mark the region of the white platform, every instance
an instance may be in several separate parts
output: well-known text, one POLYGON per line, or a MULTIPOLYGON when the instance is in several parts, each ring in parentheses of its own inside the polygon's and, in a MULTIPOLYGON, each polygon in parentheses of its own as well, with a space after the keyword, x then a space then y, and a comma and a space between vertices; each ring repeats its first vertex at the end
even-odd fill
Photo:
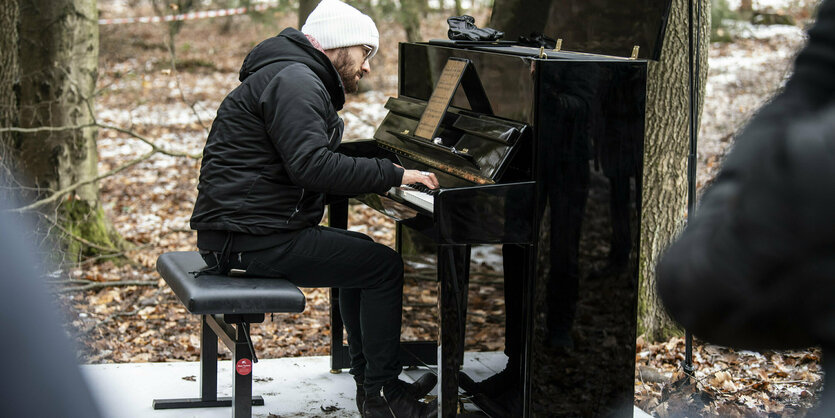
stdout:
MULTIPOLYGON (((231 417, 231 408, 214 408, 163 410, 152 410, 153 399, 199 397, 199 362, 177 362, 172 363, 144 363, 85 365, 81 368, 99 402, 104 416, 110 418, 179 418, 191 417, 210 418, 231 417)), ((330 374, 329 357, 297 357, 292 358, 261 360, 253 366, 253 394, 263 396, 266 405, 253 407, 253 417, 358 417, 355 401, 356 388, 352 377, 349 373, 330 374)), ((500 353, 466 353, 464 369, 477 381, 503 369, 506 357, 500 353)), ((221 361, 218 367, 218 380, 219 396, 232 396, 231 361, 221 361)), ((409 382, 427 370, 405 371, 400 378, 409 382)), ((650 416, 636 408, 635 418, 650 416)))

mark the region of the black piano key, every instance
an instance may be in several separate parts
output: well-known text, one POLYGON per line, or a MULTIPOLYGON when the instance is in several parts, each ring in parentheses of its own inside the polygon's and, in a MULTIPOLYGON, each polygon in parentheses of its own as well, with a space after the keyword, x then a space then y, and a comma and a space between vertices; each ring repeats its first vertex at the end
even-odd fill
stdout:
POLYGON ((431 189, 425 185, 420 183, 414 183, 405 185, 420 192, 425 193, 430 195, 434 195, 438 193, 438 189, 431 189))

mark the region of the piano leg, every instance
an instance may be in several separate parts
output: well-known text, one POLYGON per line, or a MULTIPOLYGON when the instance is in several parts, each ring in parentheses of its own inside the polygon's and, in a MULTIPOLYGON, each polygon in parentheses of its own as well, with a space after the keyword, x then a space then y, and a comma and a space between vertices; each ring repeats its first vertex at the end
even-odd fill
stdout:
POLYGON ((439 245, 438 250, 438 259, 439 298, 440 333, 438 341, 438 379, 440 383, 438 390, 438 417, 453 417, 457 414, 458 400, 458 374, 463 360, 465 323, 467 304, 467 293, 469 278, 470 245, 439 245))
MULTIPOLYGON (((330 295, 331 342, 331 373, 341 373, 341 369, 350 367, 350 357, 347 349, 343 344, 343 322, 339 308, 339 288, 331 288, 330 295)), ((328 207, 328 225, 334 228, 347 229, 348 213, 348 199, 333 202, 328 207)))

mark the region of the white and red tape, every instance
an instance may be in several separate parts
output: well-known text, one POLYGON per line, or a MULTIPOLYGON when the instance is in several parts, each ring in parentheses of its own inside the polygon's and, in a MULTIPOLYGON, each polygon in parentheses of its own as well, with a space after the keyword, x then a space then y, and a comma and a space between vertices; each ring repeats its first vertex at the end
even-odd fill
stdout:
MULTIPOLYGON (((245 14, 249 9, 244 7, 237 8, 192 12, 174 15, 136 17, 105 19, 99 19, 98 23, 102 25, 137 23, 151 23, 192 20, 245 14)), ((250 8, 256 11, 263 11, 275 5, 273 4, 258 4, 250 8)))

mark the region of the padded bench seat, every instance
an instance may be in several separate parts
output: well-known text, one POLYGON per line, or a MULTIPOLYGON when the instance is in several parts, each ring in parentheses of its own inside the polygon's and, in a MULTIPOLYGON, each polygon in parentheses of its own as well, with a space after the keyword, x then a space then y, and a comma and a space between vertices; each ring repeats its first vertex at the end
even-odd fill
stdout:
POLYGON ((184 252, 171 252, 161 255, 157 262, 157 270, 189 312, 193 314, 237 314, 282 312, 289 313, 303 312, 305 305, 305 296, 294 284, 282 279, 270 278, 233 277, 214 275, 203 275, 196 277, 191 273, 206 268, 206 263, 197 251, 186 251, 184 252))
POLYGON ((295 286, 286 280, 273 278, 232 277, 217 275, 201 275, 196 278, 194 273, 207 266, 197 251, 164 253, 157 259, 157 270, 189 312, 201 316, 200 341, 200 398, 156 399, 153 403, 153 409, 169 409, 231 406, 233 418, 249 418, 252 414, 252 405, 265 405, 262 396, 252 396, 253 363, 258 363, 250 335, 250 324, 264 322, 266 313, 301 313, 305 307, 305 295, 295 286), (217 397, 217 386, 218 338, 232 351, 233 397, 217 397))

